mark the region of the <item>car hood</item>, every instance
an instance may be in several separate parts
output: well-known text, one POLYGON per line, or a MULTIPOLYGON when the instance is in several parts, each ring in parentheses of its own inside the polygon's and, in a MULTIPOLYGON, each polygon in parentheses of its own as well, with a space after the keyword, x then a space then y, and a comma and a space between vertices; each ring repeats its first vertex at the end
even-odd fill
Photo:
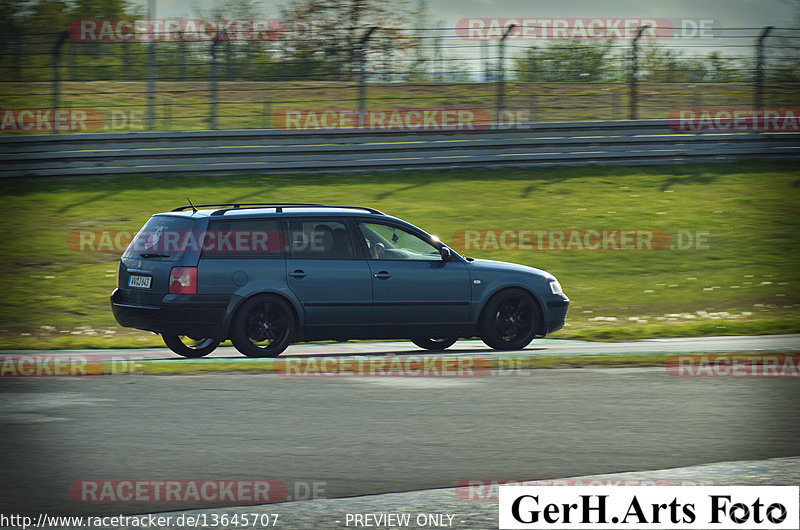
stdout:
POLYGON ((542 278, 555 278, 552 274, 540 269, 528 266, 512 263, 500 261, 476 258, 469 262, 470 266, 473 271, 485 271, 502 272, 506 271, 511 272, 532 274, 542 278))

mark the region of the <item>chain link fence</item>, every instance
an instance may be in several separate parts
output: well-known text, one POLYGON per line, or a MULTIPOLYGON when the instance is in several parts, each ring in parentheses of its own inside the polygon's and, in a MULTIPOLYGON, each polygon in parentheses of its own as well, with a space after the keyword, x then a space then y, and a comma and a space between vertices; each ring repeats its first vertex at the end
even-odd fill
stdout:
POLYGON ((683 111, 785 109, 800 109, 800 28, 709 28, 663 34, 646 24, 628 28, 623 37, 573 38, 575 25, 546 33, 508 24, 494 32, 481 27, 366 28, 331 31, 309 28, 286 28, 278 21, 105 21, 100 19, 74 21, 62 31, 45 33, 5 33, 0 50, 0 131, 4 134, 65 132, 272 128, 287 129, 332 128, 477 128, 538 122, 667 118, 683 111))

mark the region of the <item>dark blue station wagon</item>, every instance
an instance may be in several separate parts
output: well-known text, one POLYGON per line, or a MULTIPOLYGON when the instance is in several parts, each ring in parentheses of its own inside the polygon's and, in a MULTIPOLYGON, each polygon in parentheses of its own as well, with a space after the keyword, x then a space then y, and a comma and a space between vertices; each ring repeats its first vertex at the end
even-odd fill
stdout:
POLYGON ((444 350, 460 338, 480 337, 491 349, 521 350, 535 338, 559 330, 564 324, 569 302, 556 278, 544 271, 517 264, 461 257, 436 238, 411 224, 371 208, 284 203, 247 203, 188 206, 153 215, 132 241, 120 260, 117 287, 111 295, 111 307, 119 325, 160 333, 169 349, 185 357, 204 357, 228 338, 242 354, 253 357, 275 357, 294 342, 321 340, 378 339, 408 339, 428 350, 444 350))

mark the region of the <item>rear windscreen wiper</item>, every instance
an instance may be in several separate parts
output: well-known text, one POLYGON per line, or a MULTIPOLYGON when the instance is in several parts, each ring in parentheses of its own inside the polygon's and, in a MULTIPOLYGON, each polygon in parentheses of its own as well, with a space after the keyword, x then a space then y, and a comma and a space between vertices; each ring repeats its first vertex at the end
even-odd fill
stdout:
POLYGON ((140 257, 147 259, 152 258, 170 257, 171 256, 167 254, 151 253, 140 253, 140 257))

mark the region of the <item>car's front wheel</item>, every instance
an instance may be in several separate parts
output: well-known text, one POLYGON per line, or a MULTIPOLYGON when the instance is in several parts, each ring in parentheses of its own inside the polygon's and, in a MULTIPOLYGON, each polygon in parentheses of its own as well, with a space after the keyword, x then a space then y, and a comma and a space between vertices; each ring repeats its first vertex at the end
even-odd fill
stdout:
POLYGON ((238 351, 249 357, 276 357, 286 349, 291 342, 295 326, 295 317, 293 311, 283 299, 274 295, 259 295, 245 301, 238 311, 232 324, 231 333, 231 341, 238 351))
POLYGON ((411 342, 421 348, 433 351, 442 351, 453 345, 457 340, 457 338, 447 337, 449 338, 423 338, 417 337, 415 338, 411 338, 411 342))
POLYGON ((205 356, 209 354, 215 350, 221 341, 213 338, 193 338, 185 335, 167 334, 162 334, 162 338, 165 344, 174 352, 184 357, 191 358, 197 358, 205 356))
POLYGON ((536 300, 527 292, 518 288, 511 288, 500 292, 492 297, 484 308, 479 321, 479 334, 484 343, 494 349, 503 350, 515 350, 522 349, 531 342, 537 331, 539 319, 539 310, 536 300))

